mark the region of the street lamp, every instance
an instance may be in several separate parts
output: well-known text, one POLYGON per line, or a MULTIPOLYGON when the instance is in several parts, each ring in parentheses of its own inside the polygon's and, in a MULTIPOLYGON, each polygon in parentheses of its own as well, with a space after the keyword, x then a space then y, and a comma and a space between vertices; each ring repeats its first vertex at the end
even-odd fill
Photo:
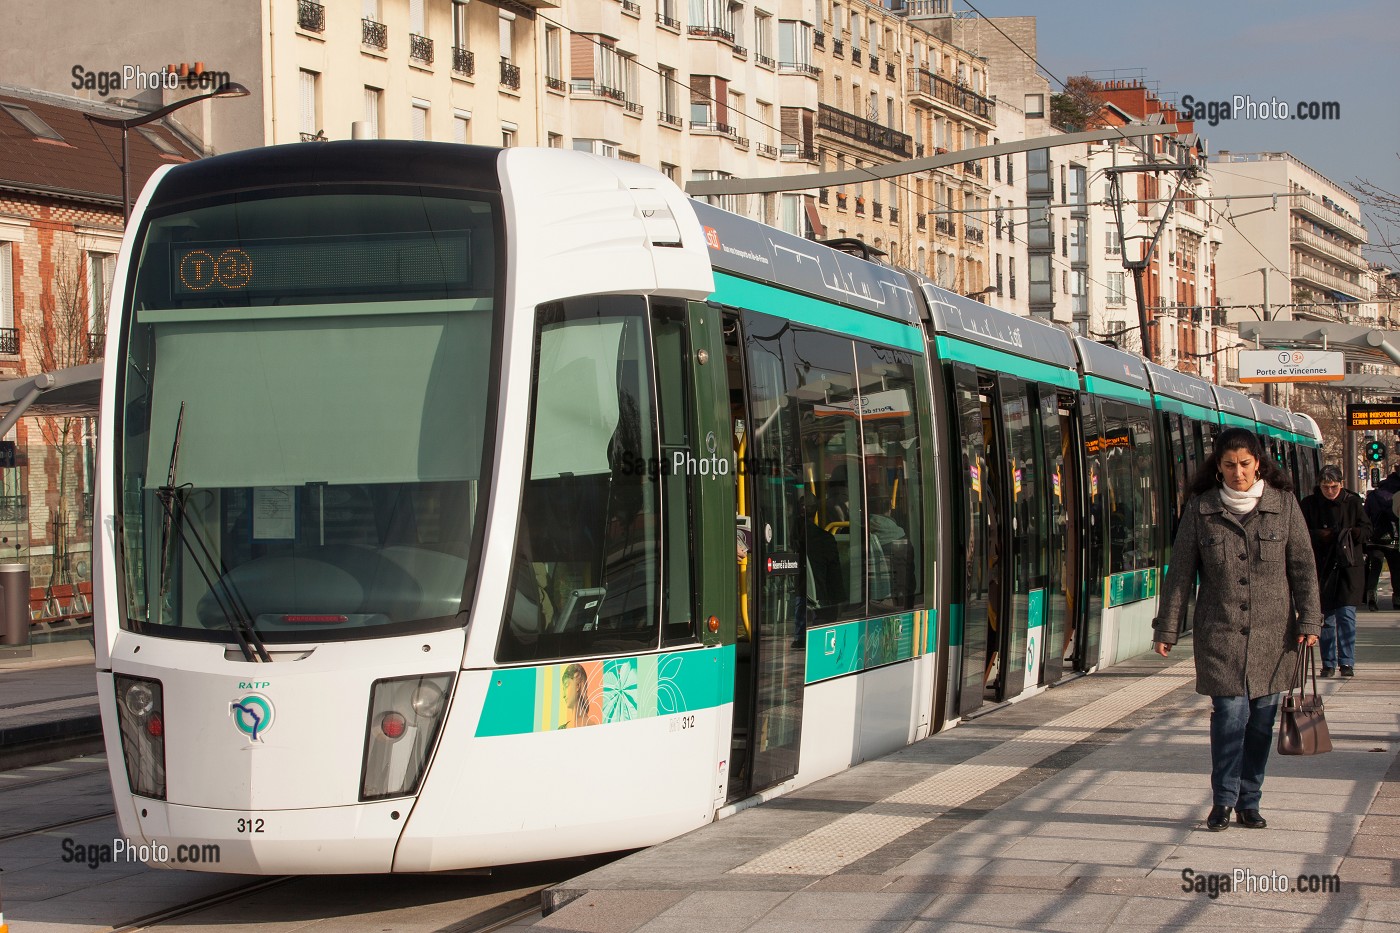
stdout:
POLYGON ((963 297, 978 299, 986 295, 994 293, 998 291, 998 287, 995 285, 989 285, 984 288, 973 293, 968 294, 963 297))
POLYGON ((89 121, 104 125, 118 127, 122 132, 122 151, 121 162, 123 227, 129 220, 130 205, 128 190, 129 159, 128 138, 128 129, 156 121, 181 108, 200 101, 213 98, 234 98, 248 96, 250 92, 243 85, 229 81, 211 92, 183 99, 147 114, 126 119, 101 117, 90 114, 85 115, 89 121))

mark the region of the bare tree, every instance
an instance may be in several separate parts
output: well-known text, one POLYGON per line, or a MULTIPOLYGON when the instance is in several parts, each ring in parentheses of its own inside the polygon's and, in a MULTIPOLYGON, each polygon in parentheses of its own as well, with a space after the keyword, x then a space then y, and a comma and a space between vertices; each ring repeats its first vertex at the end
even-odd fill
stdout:
POLYGON ((1376 231, 1376 241, 1370 246, 1387 251, 1396 261, 1400 263, 1400 241, 1396 237, 1396 230, 1400 230, 1400 195, 1363 178, 1359 178, 1351 186, 1364 206, 1370 209, 1372 219, 1378 222, 1382 229, 1376 231))
MULTIPOLYGON (((88 261, 83 252, 60 248, 56 252, 47 286, 40 296, 40 326, 28 330, 26 359, 40 372, 49 372, 90 362, 93 357, 89 328, 88 261)), ((41 416, 35 419, 48 450, 48 456, 57 459, 56 500, 51 518, 53 545, 52 581, 72 582, 70 553, 73 518, 77 515, 72 503, 80 482, 76 465, 79 461, 82 419, 71 416, 55 417, 41 416)))
POLYGON ((1051 123, 1057 128, 1067 132, 1081 131, 1097 125, 1105 106, 1103 100, 1097 96, 1103 90, 1098 82, 1086 75, 1071 76, 1065 83, 1065 92, 1051 95, 1051 123))

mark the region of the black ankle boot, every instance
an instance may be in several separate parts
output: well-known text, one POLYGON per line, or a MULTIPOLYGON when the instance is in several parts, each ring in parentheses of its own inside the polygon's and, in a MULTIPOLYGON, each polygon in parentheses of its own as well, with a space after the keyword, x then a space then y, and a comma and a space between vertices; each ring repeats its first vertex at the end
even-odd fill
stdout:
POLYGON ((1245 828, 1254 829, 1262 829, 1267 827, 1267 822, 1260 814, 1259 809, 1240 809, 1236 811, 1236 821, 1245 828))
POLYGON ((1226 806, 1216 805, 1212 807, 1206 822, 1207 828, 1212 831, 1222 831, 1228 828, 1232 808, 1226 806))

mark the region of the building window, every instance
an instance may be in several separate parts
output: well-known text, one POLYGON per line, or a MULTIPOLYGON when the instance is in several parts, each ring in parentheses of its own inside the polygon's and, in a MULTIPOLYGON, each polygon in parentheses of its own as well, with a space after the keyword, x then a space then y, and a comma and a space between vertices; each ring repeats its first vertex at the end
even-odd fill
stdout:
POLYGON ((410 33, 419 36, 427 36, 425 5, 424 0, 409 0, 410 28, 410 33))
POLYGON ((677 94, 676 72, 674 68, 658 66, 660 118, 664 122, 674 124, 679 121, 677 94))
POLYGON ((772 18, 770 14, 756 10, 754 16, 754 46, 758 62, 772 66, 773 62, 772 18))
POLYGON ((547 86, 556 90, 564 90, 562 56, 562 30, 558 27, 546 24, 545 31, 545 66, 547 86))
POLYGON ((1124 305, 1124 272, 1108 272, 1107 277, 1107 292, 1106 299, 1108 305, 1124 305))
POLYGON ((364 121, 368 125, 370 138, 381 138, 381 118, 383 103, 383 93, 381 89, 365 86, 364 91, 364 121))
POLYGON ((779 24, 779 67, 801 70, 809 69, 811 65, 812 31, 810 25, 804 22, 783 20, 779 24))
POLYGON ((499 35, 500 57, 504 62, 513 62, 513 43, 515 15, 502 9, 499 13, 499 35))
POLYGON ((304 140, 317 136, 320 126, 318 100, 320 74, 303 69, 299 75, 300 103, 300 130, 304 140))
POLYGON ((430 140, 429 129, 429 116, 430 106, 429 102, 419 99, 414 99, 412 103, 412 140, 430 140))
POLYGON ((575 138, 572 147, 575 151, 585 152, 606 157, 617 158, 619 154, 617 145, 603 140, 595 139, 575 138))
POLYGON ((461 144, 467 144, 470 140, 470 121, 472 116, 471 112, 459 109, 454 111, 454 141, 461 144))
POLYGON ((679 170, 678 166, 662 162, 660 168, 663 175, 674 183, 679 178, 679 170))
POLYGON ((469 21, 468 16, 469 6, 466 0, 453 0, 452 10, 453 38, 454 47, 465 50, 470 48, 469 39, 469 21))
MULTIPOLYGON (((14 284, 12 268, 12 243, 0 241, 0 327, 8 331, 14 329, 14 284)), ((4 346, 11 341, 0 339, 0 352, 12 353, 17 352, 17 347, 4 346)), ((0 338, 9 336, 0 334, 0 338)))
POLYGON ((563 148, 563 138, 561 134, 553 133, 552 132, 547 134, 547 143, 548 147, 558 149, 563 148))
POLYGON ((89 299, 89 332, 96 334, 105 332, 109 308, 110 293, 115 273, 115 254, 89 251, 88 255, 89 299))
POLYGON ((518 128, 517 124, 503 121, 502 126, 502 148, 508 148, 514 146, 516 143, 518 128))
POLYGON ((1044 117, 1044 95, 1040 94, 1027 94, 1025 97, 1025 106, 1026 116, 1040 118, 1044 117))

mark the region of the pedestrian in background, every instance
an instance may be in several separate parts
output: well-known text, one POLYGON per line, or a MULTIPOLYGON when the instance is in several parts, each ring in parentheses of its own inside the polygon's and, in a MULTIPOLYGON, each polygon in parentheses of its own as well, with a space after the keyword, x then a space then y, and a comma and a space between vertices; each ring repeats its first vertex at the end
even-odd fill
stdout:
POLYGON ((1364 581, 1363 553, 1372 529, 1360 496, 1342 487, 1343 475, 1339 466, 1328 465, 1323 467, 1317 489, 1302 501, 1301 507, 1310 532, 1318 575, 1321 607, 1324 617, 1321 634, 1322 676, 1329 677, 1339 669, 1343 677, 1353 677, 1356 622, 1356 607, 1363 595, 1364 581))
POLYGON ((1259 809, 1280 693, 1290 688, 1300 643, 1316 644, 1321 622, 1317 575, 1307 526, 1289 478, 1265 453, 1256 434, 1232 427, 1219 433, 1212 453, 1190 485, 1191 499, 1184 505, 1154 627, 1154 651, 1165 657, 1177 641, 1186 604, 1199 576, 1200 585, 1194 620, 1194 654, 1197 693, 1211 697, 1212 808, 1206 822, 1211 831, 1228 830, 1232 807, 1238 824, 1256 830, 1268 826, 1259 809))
POLYGON ((1395 494, 1400 491, 1400 472, 1393 470, 1386 478, 1368 493, 1365 499, 1365 513, 1372 527, 1371 538, 1366 549, 1365 566, 1365 593, 1366 605, 1370 611, 1378 611, 1377 591, 1383 562, 1388 567, 1392 585, 1392 608, 1400 609, 1400 594, 1397 590, 1397 571, 1400 567, 1400 550, 1397 546, 1397 519, 1393 508, 1395 494))

